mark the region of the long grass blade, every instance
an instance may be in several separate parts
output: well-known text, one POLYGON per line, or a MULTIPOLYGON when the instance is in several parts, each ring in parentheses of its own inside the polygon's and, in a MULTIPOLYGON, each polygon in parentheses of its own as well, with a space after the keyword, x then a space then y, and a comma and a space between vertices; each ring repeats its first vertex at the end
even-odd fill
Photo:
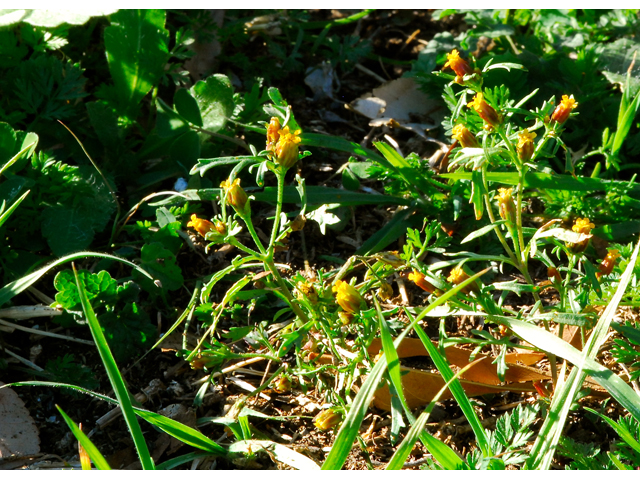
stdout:
MULTIPOLYGON (((159 414, 134 406, 133 409, 138 416, 152 425, 186 444, 205 451, 210 455, 214 455, 223 456, 227 454, 227 450, 195 429, 181 423, 159 414)), ((68 388, 102 400, 115 405, 119 405, 118 401, 102 394, 74 385, 54 382, 38 381, 30 381, 28 382, 18 382, 1 386, 0 389, 16 386, 39 386, 68 388)))
MULTIPOLYGON (((435 364, 447 384, 452 383, 450 390, 470 425, 475 435, 477 443, 481 450, 484 457, 491 457, 493 454, 486 432, 479 419, 464 390, 451 369, 446 358, 440 354, 424 331, 420 326, 416 326, 415 330, 435 364)), ((405 311, 411 321, 412 318, 411 313, 405 311)))
POLYGON ((132 267, 153 281, 153 277, 147 272, 139 266, 130 261, 113 255, 103 253, 83 251, 71 254, 56 260, 36 271, 22 277, 4 286, 0 291, 0 305, 4 304, 16 295, 20 293, 40 279, 44 275, 52 269, 67 262, 88 257, 105 258, 118 261, 128 265, 132 267))
POLYGON ((68 415, 57 404, 56 407, 72 432, 75 437, 85 450, 98 470, 112 470, 104 457, 97 448, 68 415))
POLYGON ((143 469, 148 470, 154 470, 154 463, 149 451, 141 430, 136 418, 128 391, 122 378, 101 327, 97 318, 88 299, 84 286, 80 280, 73 264, 73 269, 80 299, 85 317, 88 323, 95 343, 98 349, 102 362, 105 367, 110 381, 122 410, 125 421, 131 434, 143 469))

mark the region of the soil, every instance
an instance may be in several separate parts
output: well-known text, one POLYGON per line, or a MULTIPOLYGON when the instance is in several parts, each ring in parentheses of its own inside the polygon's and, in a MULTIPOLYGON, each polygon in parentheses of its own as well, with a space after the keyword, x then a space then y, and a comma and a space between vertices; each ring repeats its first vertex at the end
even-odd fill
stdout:
MULTIPOLYGON (((40 429, 41 455, 18 461, 35 469, 78 462, 77 443, 55 409, 56 404, 62 405, 69 416, 84 425, 84 430, 114 468, 139 468, 132 442, 122 416, 98 429, 95 423, 113 407, 104 402, 53 388, 23 387, 16 389, 40 429)), ((149 391, 143 407, 156 411, 177 405, 183 405, 181 421, 198 427, 206 436, 222 443, 230 441, 223 426, 210 423, 196 423, 196 419, 224 416, 245 391, 228 376, 222 376, 204 397, 202 405, 195 408, 193 402, 205 372, 193 369, 173 352, 156 349, 137 364, 120 365, 132 395, 149 391)), ((326 133, 342 137, 367 147, 389 133, 405 152, 415 151, 426 161, 439 146, 425 141, 410 132, 369 127, 369 119, 344 108, 346 104, 379 86, 379 80, 364 70, 355 69, 339 72, 340 88, 333 99, 314 100, 301 72, 274 84, 293 107, 298 122, 306 131, 326 133)), ((246 406, 270 416, 295 416, 286 420, 252 419, 252 426, 264 436, 304 454, 321 465, 334 441, 335 431, 320 431, 313 425, 313 418, 325 401, 321 393, 295 385, 290 392, 278 393, 268 389, 263 392, 269 399, 253 397, 246 406)), ((443 31, 457 32, 461 27, 460 18, 452 17, 443 22, 433 20, 429 11, 377 11, 359 22, 331 30, 339 34, 359 34, 373 39, 373 53, 384 58, 410 62, 436 33, 443 31)), ((315 222, 308 222, 303 234, 291 235, 288 251, 279 253, 275 261, 290 264, 294 270, 334 268, 326 256, 346 259, 354 253, 356 246, 376 232, 394 214, 391 208, 358 207, 342 232, 323 235, 315 222)), ((390 414, 371 407, 360 430, 367 449, 354 447, 344 469, 381 469, 395 452, 390 437, 390 414)), ((106 390, 109 383, 97 353, 92 347, 16 331, 11 336, 11 350, 27 358, 33 346, 42 346, 42 353, 34 360, 40 365, 66 353, 72 353, 97 374, 103 393, 114 396, 106 390)), ((449 400, 437 404, 427 429, 464 456, 474 447, 474 437, 455 401, 449 400)), ((348 160, 348 154, 326 151, 315 154, 299 166, 309 185, 342 186, 338 168, 348 160)), ((497 417, 517 405, 538 402, 538 395, 530 393, 507 393, 476 398, 477 410, 485 426, 493 428, 497 417)), ((193 237, 200 250, 197 254, 184 248, 178 259, 186 278, 197 278, 225 266, 235 254, 222 251, 205 256, 201 241, 193 237)), ((288 469, 265 454, 243 462, 210 457, 185 464, 180 468, 215 469, 288 469)), ((156 463, 192 452, 192 447, 171 444, 164 435, 144 422, 139 422, 156 463)), ((565 434, 579 441, 608 446, 611 431, 601 430, 583 416, 572 414, 565 434)), ((383 78, 396 79, 411 68, 409 63, 399 65, 365 58, 360 64, 383 78)), ((258 387, 268 366, 263 361, 249 366, 234 376, 258 387)), ((418 442, 406 463, 407 469, 419 469, 429 456, 425 448, 418 442)), ((22 381, 32 375, 16 363, 12 363, 4 382, 22 381)), ((464 319, 451 319, 446 326, 451 333, 460 335, 475 325, 464 319)), ((426 297, 416 286, 406 282, 412 305, 420 305, 426 297)), ((342 17, 352 12, 314 11, 313 21, 342 17)), ((267 219, 274 210, 256 203, 255 217, 264 219, 263 231, 268 231, 267 219)), ((181 291, 170 300, 174 307, 187 306, 190 293, 181 291)), ((158 316, 158 332, 165 332, 176 319, 158 316)), ((90 339, 88 330, 58 333, 90 339)), ((363 181, 364 186, 382 191, 382 184, 363 181)), ((51 284, 51 278, 44 278, 37 287, 52 295, 43 285, 51 284)), ((437 339, 437 325, 427 325, 428 333, 437 339)), ((390 303, 401 302, 396 286, 390 303)), ((599 400, 587 399, 585 405, 598 405, 599 400)), ((25 302, 40 303, 37 299, 23 296, 25 302)), ((387 250, 401 250, 401 244, 393 244, 387 250)), ((43 322, 39 320, 24 324, 32 327, 43 322)), ((536 430, 542 424, 539 418, 532 428, 536 430)), ((406 365, 421 366, 415 360, 406 365)), ((89 263, 77 267, 91 268, 89 263)), ((232 66, 221 65, 221 71, 232 66)))

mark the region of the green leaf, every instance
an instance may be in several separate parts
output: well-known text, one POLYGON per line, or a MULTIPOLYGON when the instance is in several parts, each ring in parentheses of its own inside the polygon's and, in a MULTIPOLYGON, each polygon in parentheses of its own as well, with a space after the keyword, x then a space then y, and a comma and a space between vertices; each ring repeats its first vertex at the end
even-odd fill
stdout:
POLYGON ((71 207, 62 207, 54 207, 45 209, 43 213, 44 219, 42 222, 42 233, 51 249, 56 256, 62 256, 71 252, 86 248, 90 245, 94 237, 95 232, 91 224, 91 219, 88 219, 85 211, 71 207))
POLYGON ((175 136, 189 131, 189 127, 183 118, 172 109, 161 99, 157 97, 156 102, 157 113, 156 120, 156 127, 158 136, 162 138, 166 138, 175 136))
POLYGON ((37 27, 53 28, 65 23, 72 25, 81 25, 85 23, 92 17, 109 15, 118 10, 114 8, 88 8, 84 4, 81 10, 51 10, 39 9, 35 10, 31 9, 0 9, 0 27, 4 27, 16 24, 20 22, 24 22, 37 27))
POLYGON ((122 139, 123 133, 118 124, 118 115, 116 111, 111 105, 104 101, 99 101, 95 102, 90 102, 86 103, 87 112, 92 126, 101 143, 108 149, 117 151, 122 148, 122 139))
MULTIPOLYGON (((143 245, 141 252, 141 266, 160 282, 161 288, 165 291, 177 290, 183 285, 184 281, 180 267, 176 265, 176 259, 174 254, 157 241, 152 243, 143 245)), ((149 280, 134 273, 134 277, 146 291, 155 292, 155 288, 149 280)))
MULTIPOLYGON (((108 271, 102 271, 94 274, 86 270, 81 270, 77 272, 77 277, 82 283, 89 301, 94 302, 100 300, 106 302, 111 302, 117 294, 117 281, 113 279, 108 271)), ((54 286, 58 292, 55 296, 56 303, 68 310, 79 310, 81 307, 80 295, 76 285, 76 276, 72 270, 63 270, 56 275, 54 279, 54 286)))
POLYGON ((463 244, 480 237, 496 228, 500 225, 506 223, 506 220, 499 220, 494 223, 487 225, 471 233, 464 238, 460 243, 463 244))
POLYGON ((200 127, 204 126, 198 103, 188 90, 184 89, 179 89, 174 96, 174 107, 178 114, 191 123, 200 127))
POLYGON ((634 450, 638 453, 640 453, 640 443, 636 440, 631 432, 622 424, 618 423, 594 410, 585 406, 584 409, 600 417, 607 423, 617 432, 621 439, 625 442, 634 450))
POLYGON ((330 136, 321 134, 303 133, 301 136, 301 141, 300 145, 309 146, 321 147, 344 152, 365 157, 371 160, 373 160, 389 169, 394 169, 384 157, 373 151, 365 148, 354 142, 351 142, 341 137, 330 136))
POLYGON ((119 111, 123 114, 131 114, 142 99, 153 87, 159 81, 169 57, 168 49, 169 33, 164 27, 166 14, 163 10, 121 10, 110 16, 111 25, 104 30, 104 41, 109 67, 116 89, 119 111))
POLYGON ((417 188, 424 193, 430 192, 434 188, 424 178, 421 174, 412 167, 394 148, 387 144, 382 142, 374 142, 374 144, 392 166, 405 180, 409 185, 417 188))
POLYGON ((10 216, 17 208, 30 192, 30 190, 28 190, 7 209, 8 210, 3 211, 0 209, 1 213, 0 218, 0 227, 7 221, 10 216))
POLYGON ((190 89, 190 93, 197 103, 202 120, 200 126, 204 129, 215 133, 224 128, 228 119, 232 114, 235 105, 233 99, 233 89, 230 81, 227 76, 220 74, 216 74, 208 77, 205 81, 199 81, 190 89))

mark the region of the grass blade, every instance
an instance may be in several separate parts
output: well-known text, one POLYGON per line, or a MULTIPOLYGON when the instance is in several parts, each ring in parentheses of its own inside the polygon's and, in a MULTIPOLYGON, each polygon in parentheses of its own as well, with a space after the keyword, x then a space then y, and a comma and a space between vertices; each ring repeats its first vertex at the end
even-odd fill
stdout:
MULTIPOLYGON (((424 428, 432 410, 443 393, 455 383, 460 375, 474 364, 471 363, 453 375, 437 393, 433 399, 414 423, 400 445, 387 465, 385 470, 400 470, 403 466, 405 461, 412 450, 417 439, 423 435, 424 428)), ((432 437, 436 442, 440 442, 443 445, 433 444, 434 448, 429 448, 430 453, 439 461, 446 470, 459 469, 466 467, 465 462, 448 446, 434 437, 432 437), (441 458, 445 460, 444 463, 441 458)))
MULTIPOLYGON (((481 450, 484 457, 491 457, 493 454, 486 432, 460 383, 457 379, 450 367, 446 358, 440 354, 424 331, 420 326, 416 326, 415 330, 442 376, 447 383, 453 382, 451 386, 450 390, 455 399, 469 423, 475 435, 477 443, 481 450)), ((405 311, 411 321, 412 318, 411 314, 405 310, 405 311)))
POLYGON ((600 417, 607 423, 617 432, 621 439, 625 442, 634 450, 640 454, 640 444, 634 437, 630 431, 624 426, 620 424, 592 409, 587 407, 583 407, 588 411, 600 417))
POLYGON ((92 257, 105 258, 118 261, 126 264, 132 267, 153 281, 153 277, 147 272, 139 266, 130 261, 113 255, 95 252, 90 252, 84 251, 71 254, 56 260, 36 271, 22 277, 4 286, 0 291, 0 305, 4 304, 16 295, 20 293, 40 279, 45 274, 50 270, 55 267, 70 261, 87 257, 92 257))
MULTIPOLYGON (((161 430, 186 444, 205 451, 210 455, 218 455, 223 456, 227 454, 227 450, 197 430, 164 416, 138 407, 133 407, 134 412, 141 418, 161 430)), ((115 405, 119 405, 118 401, 102 394, 74 385, 54 382, 38 381, 32 381, 28 382, 18 382, 2 386, 1 388, 16 386, 37 386, 60 387, 68 388, 102 400, 115 405)))
POLYGON ((128 391, 118 369, 101 327, 97 318, 88 299, 84 286, 80 281, 74 264, 73 269, 80 299, 82 304, 84 314, 90 328, 95 343, 98 349, 102 362, 105 367, 110 381, 122 410, 124 418, 134 442, 143 470, 154 470, 154 463, 136 418, 128 391))
POLYGON ((97 448, 86 435, 60 407, 57 404, 56 407, 67 424, 73 434, 85 450, 98 470, 112 470, 104 457, 97 448))

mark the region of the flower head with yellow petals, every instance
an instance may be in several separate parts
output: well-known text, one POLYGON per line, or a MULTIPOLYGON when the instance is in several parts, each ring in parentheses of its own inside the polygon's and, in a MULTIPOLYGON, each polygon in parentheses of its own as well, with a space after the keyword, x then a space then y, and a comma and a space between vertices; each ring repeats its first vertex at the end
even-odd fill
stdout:
POLYGON ((358 313, 361 309, 361 306, 364 300, 358 291, 348 283, 338 279, 332 288, 332 292, 336 293, 336 301, 347 313, 354 314, 358 313))
POLYGON ((463 79, 464 75, 468 75, 474 72, 468 62, 461 58, 457 49, 453 49, 452 52, 447 54, 447 62, 445 63, 444 68, 450 67, 456 73, 456 77, 455 82, 461 84, 463 83, 463 79))
POLYGON ((207 233, 214 229, 215 227, 213 223, 205 219, 198 218, 196 214, 192 214, 188 223, 187 222, 187 227, 193 227, 201 236, 205 237, 207 233))
POLYGON ((517 151, 519 159, 526 162, 532 158, 534 152, 535 146, 532 140, 538 135, 534 132, 529 132, 527 128, 518 133, 517 151))
POLYGON ((501 124, 502 121, 500 116, 493 107, 492 107, 484 100, 483 93, 477 93, 471 102, 469 102, 467 106, 474 109, 478 114, 488 125, 492 127, 496 127, 501 124))
POLYGON ((555 109, 550 119, 560 124, 564 123, 569 117, 569 116, 574 109, 578 107, 578 103, 577 103, 572 94, 571 96, 563 95, 561 102, 555 109))
POLYGON ((242 214, 248 213, 249 207, 248 197, 246 193, 240 185, 240 178, 235 178, 232 183, 228 180, 223 181, 220 186, 223 188, 228 204, 232 206, 237 213, 242 214))

